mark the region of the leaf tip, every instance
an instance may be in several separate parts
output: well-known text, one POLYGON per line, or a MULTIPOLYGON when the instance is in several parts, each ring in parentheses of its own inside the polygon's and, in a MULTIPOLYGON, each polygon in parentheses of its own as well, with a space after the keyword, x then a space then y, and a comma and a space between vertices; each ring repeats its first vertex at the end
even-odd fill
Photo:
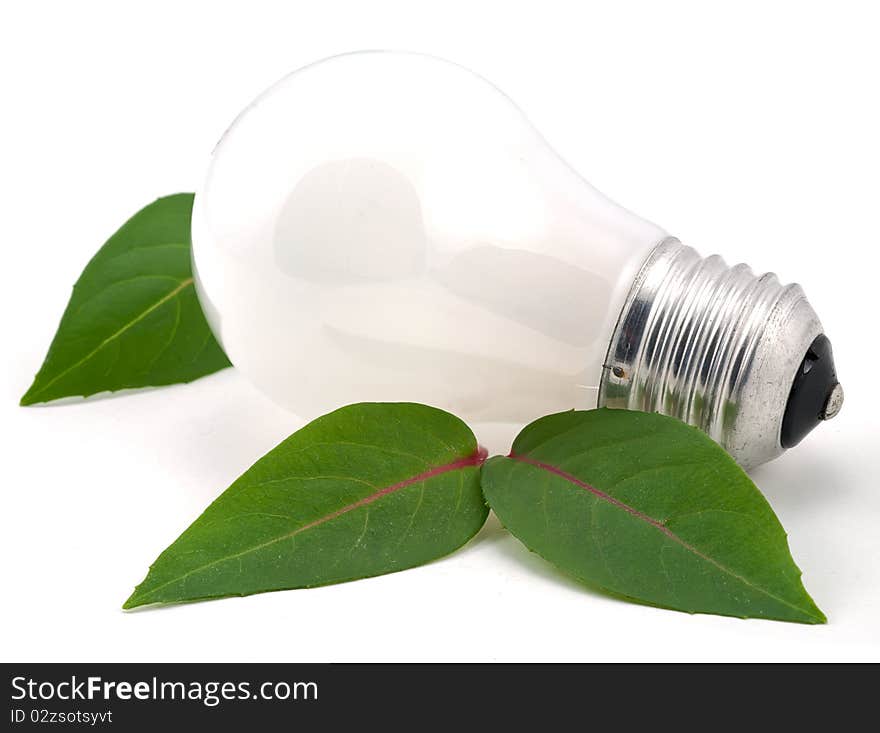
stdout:
POLYGON ((829 623, 826 615, 818 607, 811 597, 805 593, 801 602, 792 608, 797 610, 797 614, 790 614, 783 618, 777 620, 791 621, 809 625, 823 625, 829 623))
POLYGON ((828 623, 828 618, 814 603, 808 613, 810 619, 808 623, 815 625, 823 625, 828 623))
POLYGON ((139 596, 138 589, 135 589, 126 601, 122 605, 122 610, 130 610, 145 605, 150 602, 144 600, 139 596))
POLYGON ((823 625, 828 623, 827 617, 821 609, 817 605, 814 600, 801 583, 802 597, 801 596, 800 610, 806 618, 805 623, 813 625, 823 625))
POLYGON ((19 402, 19 406, 26 407, 38 403, 42 401, 42 400, 35 396, 39 391, 36 387, 36 382, 34 382, 22 396, 19 402))
POLYGON ((126 601, 122 605, 122 610, 129 610, 155 602, 149 599, 150 591, 142 589, 146 580, 145 581, 135 587, 126 601))

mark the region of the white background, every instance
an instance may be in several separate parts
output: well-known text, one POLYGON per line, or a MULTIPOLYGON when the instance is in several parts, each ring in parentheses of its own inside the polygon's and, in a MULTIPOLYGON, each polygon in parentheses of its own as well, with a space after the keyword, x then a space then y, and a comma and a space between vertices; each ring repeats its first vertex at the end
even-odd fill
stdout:
MULTIPOLYGON (((0 428, 2 432, 0 657, 12 660, 413 660, 880 659, 880 446, 878 442, 878 175, 880 24, 869 3, 730 3, 725 13, 717 3, 391 2, 35 2, 7 4, 0 20, 0 214, 3 258, 0 428), (830 619, 824 627, 698 616, 627 604, 572 583, 506 535, 494 519, 462 552, 420 569, 338 586, 123 613, 119 607, 155 557, 234 477, 299 425, 230 370, 194 384, 27 409, 16 406, 44 354, 75 279, 93 252, 130 214, 159 195, 197 187, 212 146, 239 109, 280 76, 315 59, 359 48, 409 49, 449 57, 489 78, 515 99, 558 151, 601 190, 707 254, 717 252, 803 284, 831 337, 848 402, 840 418, 814 432, 800 447, 753 474, 786 527, 807 587, 830 619)), ((494 450, 504 449, 490 433, 477 432, 494 450)))

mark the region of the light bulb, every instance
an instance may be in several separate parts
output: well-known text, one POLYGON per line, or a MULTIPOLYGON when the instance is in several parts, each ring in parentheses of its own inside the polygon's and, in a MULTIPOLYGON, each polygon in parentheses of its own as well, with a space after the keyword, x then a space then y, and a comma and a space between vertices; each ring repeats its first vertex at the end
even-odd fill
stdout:
POLYGON ((288 75, 240 113, 216 147, 193 211, 193 256, 198 294, 213 330, 235 366, 273 400, 306 418, 358 401, 416 401, 439 406, 469 420, 527 422, 550 412, 603 405, 670 413, 704 429, 746 466, 771 459, 839 406, 841 394, 829 352, 815 355, 820 368, 804 371, 823 329, 798 286, 781 287, 773 276, 754 277, 744 265, 728 269, 718 257, 704 259, 657 227, 608 200, 561 160, 509 99, 487 81, 459 66, 431 57, 406 53, 364 52, 330 58, 288 75))

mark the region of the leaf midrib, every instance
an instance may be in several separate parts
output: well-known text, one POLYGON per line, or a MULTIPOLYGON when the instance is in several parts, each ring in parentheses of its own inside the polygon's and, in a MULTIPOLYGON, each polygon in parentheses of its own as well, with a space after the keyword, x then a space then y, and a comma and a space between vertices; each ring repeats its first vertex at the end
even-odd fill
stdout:
POLYGON ((529 465, 564 479, 574 485, 587 491, 595 497, 621 509, 659 530, 667 537, 677 543, 685 549, 748 587, 753 589, 776 601, 785 605, 801 614, 813 619, 821 618, 754 583, 701 551, 680 537, 662 522, 629 505, 554 465, 545 463, 524 455, 511 453, 508 458, 515 461, 529 465))
MULTIPOLYGON (((203 571, 220 563, 236 559, 289 539, 359 508, 367 506, 384 497, 409 487, 450 472, 470 467, 482 466, 487 456, 485 450, 478 447, 476 451, 468 456, 451 461, 428 469, 418 474, 380 489, 358 500, 283 534, 233 554, 219 558, 190 570, 148 590, 134 605, 144 605, 144 599, 155 596, 157 592, 170 585, 179 582, 196 573, 203 571)), ((138 595, 137 588, 131 598, 123 605, 124 609, 134 607, 131 603, 138 595)))
POLYGON ((175 297, 181 292, 193 284, 194 278, 190 276, 179 283, 175 288, 152 304, 113 333, 100 342, 95 348, 80 359, 60 372, 32 393, 30 397, 44 392, 59 380, 88 361, 109 344, 157 309, 175 297))

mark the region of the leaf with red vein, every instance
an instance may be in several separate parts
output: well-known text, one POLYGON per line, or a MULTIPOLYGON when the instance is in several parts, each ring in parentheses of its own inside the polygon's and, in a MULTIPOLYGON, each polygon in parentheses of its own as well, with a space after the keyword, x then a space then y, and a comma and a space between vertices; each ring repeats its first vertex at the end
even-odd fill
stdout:
POLYGON ((486 456, 467 425, 447 412, 421 405, 365 403, 342 408, 310 423, 277 446, 240 477, 154 562, 146 578, 126 602, 124 608, 329 584, 403 570, 446 555, 467 542, 483 525, 488 511, 480 491, 479 473, 486 456))
POLYGON ((826 619, 802 586, 801 573, 791 558, 784 529, 753 482, 719 446, 698 430, 668 416, 604 409, 561 413, 537 420, 519 433, 510 456, 490 458, 482 470, 483 494, 504 525, 526 546, 578 579, 633 599, 678 610, 821 624, 826 619))

